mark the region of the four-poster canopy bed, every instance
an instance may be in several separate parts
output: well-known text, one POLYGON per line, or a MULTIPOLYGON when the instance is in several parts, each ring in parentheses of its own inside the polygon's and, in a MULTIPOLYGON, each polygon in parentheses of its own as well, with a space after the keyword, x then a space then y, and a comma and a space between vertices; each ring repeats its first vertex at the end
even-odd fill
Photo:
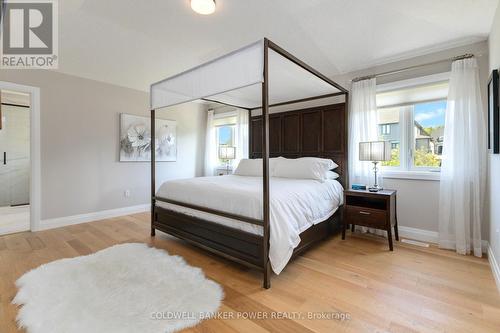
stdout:
MULTIPOLYGON (((288 158, 315 157, 333 160, 338 166, 339 181, 343 186, 347 186, 347 90, 312 68, 266 38, 253 44, 175 76, 151 85, 151 137, 155 138, 155 110, 165 107, 201 99, 249 110, 249 154, 251 159, 262 158, 262 191, 259 198, 262 205, 261 218, 250 217, 228 211, 173 198, 157 193, 155 153, 151 153, 151 235, 154 236, 157 229, 187 241, 202 248, 237 262, 264 271, 263 287, 269 289, 271 273, 270 250, 271 219, 270 194, 270 157, 282 156, 288 158), (336 98, 336 96, 344 97, 344 102, 285 112, 270 113, 270 108, 281 108, 287 105, 299 105, 306 102, 336 98), (254 233, 219 223, 202 216, 214 216, 259 228, 260 232, 254 233), (201 214, 188 214, 170 208, 175 206, 201 214), (260 110, 260 115, 252 114, 252 110, 256 113, 260 110)), ((300 233, 300 242, 293 250, 293 256, 332 233, 341 223, 341 201, 330 216, 300 233)), ((155 152, 155 140, 151 140, 152 152, 155 152)), ((180 189, 186 184, 178 184, 180 189)))

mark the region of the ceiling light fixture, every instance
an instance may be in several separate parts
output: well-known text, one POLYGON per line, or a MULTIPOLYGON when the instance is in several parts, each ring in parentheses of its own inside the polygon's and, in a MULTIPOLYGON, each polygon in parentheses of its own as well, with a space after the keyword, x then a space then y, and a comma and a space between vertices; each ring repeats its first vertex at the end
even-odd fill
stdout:
POLYGON ((191 7, 195 12, 203 15, 207 15, 211 14, 215 12, 216 4, 215 0, 191 0, 191 7))

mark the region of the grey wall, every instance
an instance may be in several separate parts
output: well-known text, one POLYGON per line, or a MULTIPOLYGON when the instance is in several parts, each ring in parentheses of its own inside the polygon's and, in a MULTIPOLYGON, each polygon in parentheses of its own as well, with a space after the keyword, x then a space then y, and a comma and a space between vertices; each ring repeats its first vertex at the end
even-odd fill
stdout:
MULTIPOLYGON (((489 175, 488 180, 490 199, 489 220, 490 218, 490 233, 489 242, 493 251, 497 261, 500 260, 500 176, 499 172, 500 168, 500 155, 496 154, 489 154, 489 175)), ((489 69, 490 73, 494 69, 500 69, 500 4, 497 9, 489 40, 489 51, 490 57, 489 69)))
POLYGON ((437 232, 438 232, 439 187, 439 181, 423 180, 384 178, 382 181, 384 188, 395 189, 398 191, 397 195, 398 225, 403 226, 437 232))
POLYGON ((156 117, 159 118, 177 120, 177 134, 178 138, 177 155, 177 162, 158 162, 156 168, 156 186, 158 187, 166 180, 176 178, 188 178, 198 176, 203 176, 204 168, 205 132, 206 132, 207 110, 206 105, 198 104, 194 102, 157 110, 156 117))
MULTIPOLYGON (((382 180, 384 187, 398 190, 398 223, 402 226, 438 232, 439 186, 439 181, 423 180, 416 180, 387 178, 382 180)), ((426 55, 382 65, 364 70, 345 74, 332 78, 337 82, 350 90, 350 80, 355 77, 374 74, 432 62, 468 53, 476 54, 480 68, 481 81, 484 85, 481 89, 484 103, 486 103, 486 83, 488 75, 488 45, 486 41, 426 55)), ((451 67, 450 63, 443 63, 389 76, 378 78, 376 82, 380 84, 450 71, 451 67)), ((482 239, 489 239, 489 222, 485 218, 482 222, 482 239)))
MULTIPOLYGON (((147 93, 45 70, 0 70, 0 80, 39 87, 41 92, 41 175, 42 219, 56 218, 148 203, 150 191, 149 184, 150 171, 149 163, 141 162, 118 163, 119 125, 119 113, 127 113, 147 116, 149 112, 149 97, 147 93), (131 195, 127 199, 124 195, 124 190, 130 190, 131 195)), ((202 165, 200 158, 200 147, 203 143, 205 129, 204 106, 197 104, 178 106, 170 110, 170 119, 178 119, 178 162, 159 163, 161 177, 191 177, 201 173, 202 165)))

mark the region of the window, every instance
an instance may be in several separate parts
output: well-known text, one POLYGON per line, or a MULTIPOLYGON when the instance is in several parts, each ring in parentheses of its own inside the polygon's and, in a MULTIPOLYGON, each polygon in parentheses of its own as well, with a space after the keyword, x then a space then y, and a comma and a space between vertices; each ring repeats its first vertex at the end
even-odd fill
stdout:
POLYGON ((391 167, 398 167, 404 170, 426 170, 439 169, 441 165, 441 158, 443 146, 444 123, 446 104, 446 100, 417 103, 396 107, 379 108, 378 112, 379 140, 390 141, 392 150, 392 159, 382 163, 382 166, 391 167), (406 157, 404 152, 407 152, 406 157))
POLYGON ((217 132, 218 144, 219 146, 223 145, 228 146, 233 146, 234 140, 234 125, 224 125, 226 126, 221 126, 217 127, 217 132))
POLYGON ((226 167, 228 163, 232 166, 232 160, 228 160, 220 159, 219 156, 220 147, 224 146, 233 147, 235 146, 235 135, 236 121, 236 117, 232 116, 228 116, 222 117, 216 119, 215 121, 217 141, 217 147, 216 151, 218 163, 220 167, 226 167))
POLYGON ((414 126, 415 132, 414 136, 413 159, 413 165, 416 167, 439 168, 441 165, 441 160, 443 141, 446 104, 446 100, 442 100, 431 102, 414 104, 414 126))
POLYGON ((381 124, 380 126, 379 124, 380 130, 380 134, 383 135, 389 135, 391 132, 391 124, 381 124))
POLYGON ((441 157, 443 150, 444 127, 447 91, 447 81, 438 83, 432 83, 415 87, 404 87, 386 92, 378 92, 377 101, 378 130, 379 140, 391 141, 392 157, 390 161, 386 161, 381 164, 385 169, 407 171, 439 171, 441 164, 441 157))

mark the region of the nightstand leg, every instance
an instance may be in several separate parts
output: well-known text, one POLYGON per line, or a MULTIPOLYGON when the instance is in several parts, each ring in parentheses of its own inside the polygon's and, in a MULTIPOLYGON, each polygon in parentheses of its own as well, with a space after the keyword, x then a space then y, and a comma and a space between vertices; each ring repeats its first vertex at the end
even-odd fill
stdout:
POLYGON ((351 232, 354 232, 355 228, 355 224, 351 224, 351 232))
POLYGON ((393 246, 392 235, 391 226, 390 223, 387 229, 387 233, 389 244, 390 251, 393 251, 393 246))
POLYGON ((395 224, 394 228, 395 236, 396 241, 399 241, 398 227, 397 214, 397 197, 395 197, 395 224))

